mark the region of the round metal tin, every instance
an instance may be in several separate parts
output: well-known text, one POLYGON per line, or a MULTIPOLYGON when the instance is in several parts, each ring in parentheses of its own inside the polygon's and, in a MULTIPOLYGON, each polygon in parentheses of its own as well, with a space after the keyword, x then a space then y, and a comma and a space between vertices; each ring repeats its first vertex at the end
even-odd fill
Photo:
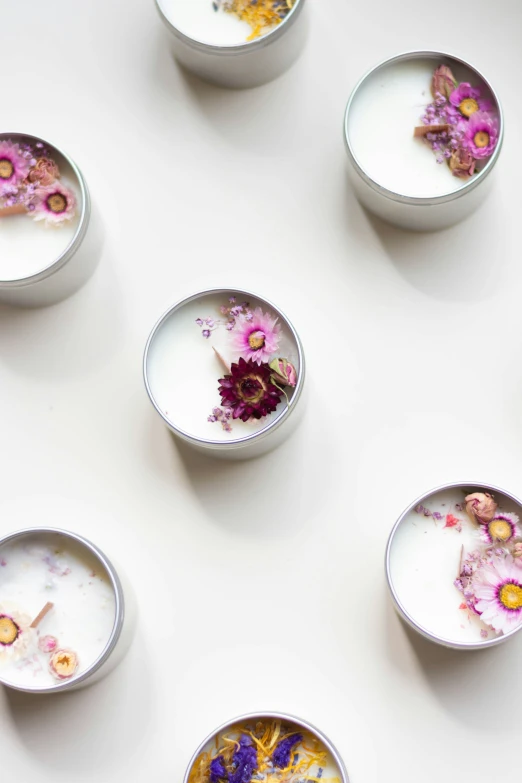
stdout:
POLYGON ((197 292, 180 300, 166 311, 155 324, 146 343, 143 361, 143 373, 145 385, 150 400, 164 422, 174 435, 192 446, 217 456, 227 456, 231 458, 241 459, 261 454, 274 448, 293 431, 293 425, 298 424, 295 411, 302 396, 305 378, 305 360, 303 348, 299 337, 294 327, 284 313, 270 301, 250 291, 232 288, 213 288, 197 292), (277 315, 295 342, 299 363, 299 371, 296 385, 289 403, 282 413, 259 431, 240 438, 235 438, 225 441, 200 438, 181 429, 164 414, 156 400, 149 381, 148 362, 150 348, 159 329, 172 314, 187 304, 201 297, 214 294, 236 295, 240 298, 257 300, 277 315))
MULTIPOLYGON (((0 549, 6 544, 25 537, 50 535, 63 537, 74 542, 84 548, 99 561, 109 577, 115 595, 115 616, 113 628, 109 639, 103 651, 90 667, 76 677, 69 681, 57 682, 54 686, 43 688, 26 688, 3 680, 0 670, 0 684, 19 691, 35 694, 46 694, 71 690, 92 684, 107 674, 114 667, 109 664, 109 659, 114 658, 114 654, 122 635, 125 619, 125 603, 123 589, 118 575, 112 563, 101 550, 92 543, 78 534, 61 529, 48 527, 38 528, 24 529, 7 535, 0 539, 0 549)), ((121 659, 118 655, 118 661, 110 660, 115 665, 121 659)))
POLYGON ((68 291, 68 285, 64 285, 64 281, 60 273, 73 258, 82 244, 89 225, 91 210, 90 197, 86 182, 79 168, 66 153, 55 145, 39 137, 24 133, 9 133, 1 132, 0 140, 10 139, 14 141, 34 143, 41 142, 64 159, 76 178, 79 195, 80 213, 76 231, 68 246, 53 262, 35 273, 18 279, 8 280, 0 280, 0 302, 4 301, 10 304, 46 305, 63 298, 75 290, 77 286, 68 291))
POLYGON ((402 513, 393 527, 388 540, 385 556, 385 570, 388 587, 396 609, 403 620, 412 628, 428 640, 451 649, 464 650, 475 650, 489 648, 504 642, 522 630, 522 624, 505 634, 479 642, 463 643, 440 637, 418 623, 403 606, 395 590, 391 574, 390 560, 392 547, 395 534, 405 518, 417 505, 421 504, 436 493, 451 489, 460 488, 468 494, 472 492, 481 491, 492 493, 497 497, 502 497, 518 507, 522 516, 522 501, 507 491, 490 484, 477 482, 452 482, 437 487, 425 493, 412 502, 402 513))
POLYGON ((305 0, 296 0, 293 7, 281 22, 272 30, 259 38, 232 45, 222 45, 209 43, 192 37, 182 32, 171 20, 164 9, 162 0, 155 0, 156 7, 164 24, 171 34, 174 54, 182 65, 205 80, 225 87, 242 88, 256 86, 272 80, 285 71, 297 58, 304 44, 306 36, 306 26, 303 14, 305 0))
POLYGON ((223 724, 216 729, 203 740, 193 755, 190 761, 182 783, 189 783, 190 773, 194 763, 207 744, 213 740, 215 736, 225 731, 234 725, 256 720, 280 720, 284 722, 292 723, 316 736, 319 741, 323 744, 331 756, 338 768, 341 776, 341 783, 349 783, 349 777, 343 760, 336 748, 331 742, 321 731, 311 724, 294 716, 285 713, 273 712, 256 712, 245 714, 223 724))
POLYGON ((349 164, 350 179, 358 199, 367 209, 386 221, 411 230, 426 231, 442 229, 459 222, 473 212, 486 196, 486 186, 491 184, 489 176, 499 157, 504 137, 504 116, 498 96, 491 85, 478 69, 466 61, 452 54, 429 50, 405 52, 384 60, 367 72, 354 87, 347 104, 344 120, 344 141, 349 164), (361 87, 374 73, 394 63, 413 59, 431 59, 438 64, 455 65, 463 66, 473 72, 477 79, 483 83, 492 96, 499 119, 499 136, 496 148, 484 167, 461 187, 453 192, 432 197, 414 197, 395 192, 387 189, 369 175, 357 158, 351 144, 349 134, 349 118, 353 103, 361 87))

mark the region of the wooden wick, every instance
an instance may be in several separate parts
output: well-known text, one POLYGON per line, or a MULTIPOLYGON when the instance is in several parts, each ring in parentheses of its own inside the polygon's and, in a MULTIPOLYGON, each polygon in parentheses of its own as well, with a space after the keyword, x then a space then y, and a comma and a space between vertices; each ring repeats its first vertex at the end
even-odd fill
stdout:
POLYGON ((460 558, 459 569, 457 576, 457 578, 460 578, 462 572, 462 568, 464 549, 464 545, 462 545, 461 548, 460 558))
POLYGON ((30 625, 30 628, 36 628, 39 624, 53 607, 55 605, 51 602, 47 602, 45 605, 30 625))
POLYGON ((440 133, 449 131, 450 125, 448 124, 441 124, 439 125, 424 125, 415 127, 414 132, 414 137, 421 137, 425 136, 429 133, 440 133))
POLYGON ((231 370, 230 368, 224 359, 214 346, 213 345, 213 349, 218 359, 221 363, 227 372, 228 373, 230 374, 231 370))
POLYGON ((16 204, 16 205, 0 208, 0 217, 13 215, 24 214, 27 212, 26 207, 22 204, 16 204))

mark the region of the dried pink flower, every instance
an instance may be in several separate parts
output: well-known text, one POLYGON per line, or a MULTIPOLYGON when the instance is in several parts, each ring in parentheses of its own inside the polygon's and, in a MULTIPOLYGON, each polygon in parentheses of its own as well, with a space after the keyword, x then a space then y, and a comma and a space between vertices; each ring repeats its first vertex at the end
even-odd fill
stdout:
POLYGON ((469 150, 459 147, 453 151, 449 160, 449 166, 454 176, 463 177, 474 175, 476 161, 469 150))
POLYGON ((269 366, 273 371, 272 378, 275 383, 285 386, 295 387, 297 382, 297 373, 295 368, 286 358, 278 358, 270 362, 269 366))
POLYGON ((451 70, 448 66, 441 65, 435 69, 432 79, 431 90, 433 97, 437 98, 439 95, 448 99, 457 86, 457 82, 451 70))
POLYGON ((57 164, 52 159, 41 157, 36 160, 35 166, 31 168, 27 178, 31 183, 38 183, 42 186, 46 186, 50 185, 61 176, 57 164))
POLYGON ((38 647, 41 652, 47 653, 51 653, 55 651, 58 645, 58 640, 55 636, 47 635, 40 638, 38 642, 38 647))
POLYGON ((497 504, 489 493, 485 493, 475 492, 465 497, 466 507, 466 511, 471 519, 476 522, 481 524, 485 524, 491 521, 495 515, 497 508, 497 504))

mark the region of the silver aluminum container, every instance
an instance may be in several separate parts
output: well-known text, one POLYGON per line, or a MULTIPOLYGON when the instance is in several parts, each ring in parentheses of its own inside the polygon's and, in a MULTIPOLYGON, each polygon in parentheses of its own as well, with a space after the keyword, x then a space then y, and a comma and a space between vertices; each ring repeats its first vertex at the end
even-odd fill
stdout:
POLYGON ((427 639, 445 647, 458 650, 474 650, 490 648, 506 641, 522 629, 522 624, 506 634, 477 643, 473 642, 469 643, 457 642, 440 637, 418 623, 403 606, 395 590, 391 574, 390 557, 395 534, 405 517, 418 505, 429 499, 432 495, 446 490, 461 489, 467 494, 478 491, 493 494, 505 511, 515 511, 522 519, 522 501, 510 493, 493 485, 479 482, 453 482, 435 488, 424 494, 411 503, 400 516, 392 529, 387 545, 385 557, 385 569, 388 586, 396 609, 401 618, 412 628, 427 639))
POLYGON ((88 227, 91 213, 90 198, 86 183, 80 169, 64 152, 45 140, 29 134, 1 132, 0 140, 9 140, 32 143, 41 142, 52 151, 59 166, 65 164, 74 178, 78 197, 79 217, 76 233, 69 245, 59 257, 50 265, 29 276, 14 280, 2 280, 0 270, 0 302, 16 306, 27 307, 47 306, 62 300, 78 290, 91 275, 95 268, 97 259, 91 248, 82 246, 88 227))
POLYGON ((111 635, 101 655, 88 669, 70 680, 59 681, 53 686, 45 688, 28 688, 16 685, 2 679, 2 673, 0 668, 0 684, 18 691, 34 694, 48 694, 79 689, 95 683, 110 673, 123 658, 129 647, 132 639, 134 626, 134 607, 131 594, 126 584, 124 593, 121 580, 112 563, 101 550, 88 540, 75 533, 56 528, 40 527, 24 529, 0 538, 0 553, 3 546, 25 538, 37 536, 63 537, 65 546, 68 541, 87 550, 88 554, 96 559, 105 570, 110 580, 115 596, 115 619, 111 635))
MULTIPOLYGON (((274 30, 259 38, 230 46, 216 45, 189 37, 176 27, 165 11, 163 0, 155 0, 160 16, 171 34, 173 51, 180 64, 204 80, 224 87, 239 88, 253 87, 270 81, 283 73, 296 60, 304 45, 306 37, 306 19, 303 13, 305 0, 296 0, 294 5, 282 22, 274 30)), ((212 0, 208 0, 210 10, 212 0)))
POLYGON ((459 222, 468 216, 484 201, 492 186, 491 174, 498 160, 504 137, 504 117, 498 97, 493 88, 481 73, 473 66, 460 58, 445 52, 429 51, 409 51, 384 60, 365 74, 356 85, 348 101, 344 122, 344 141, 349 164, 348 169, 350 181, 358 199, 364 207, 385 221, 403 228, 416 231, 433 231, 446 228, 459 222), (396 62, 420 58, 433 60, 434 67, 438 64, 445 64, 457 70, 461 67, 471 70, 478 83, 482 83, 490 95, 499 117, 499 138, 496 148, 482 170, 471 178, 458 190, 451 193, 432 197, 413 197, 389 191, 367 174, 365 170, 356 157, 349 138, 349 119, 353 104, 358 92, 368 78, 378 71, 396 62))
POLYGON ((190 761, 182 783, 188 783, 193 765, 200 754, 211 741, 218 735, 226 731, 234 725, 252 722, 262 720, 280 720, 283 722, 290 723, 311 733, 322 743, 329 753, 340 771, 341 783, 349 783, 348 774, 342 758, 336 748, 326 736, 317 728, 305 721, 285 713, 271 712, 255 712, 243 715, 225 723, 220 726, 203 740, 193 755, 190 761))
MULTIPOLYGON (((246 459, 259 456, 277 447, 293 432, 300 420, 303 409, 302 397, 305 378, 305 358, 301 341, 294 327, 285 315, 274 304, 254 293, 232 288, 216 288, 198 292, 179 301, 167 310, 156 323, 150 334, 144 351, 143 370, 145 386, 150 400, 163 421, 175 436, 199 451, 213 456, 228 459, 246 459), (155 398, 150 382, 148 366, 151 346, 159 330, 172 314, 187 304, 201 297, 214 294, 233 295, 237 296, 238 300, 256 300, 276 315, 295 342, 299 363, 299 372, 296 385, 289 403, 281 415, 257 432, 246 436, 223 441, 199 438, 188 433, 180 428, 166 416, 155 398)), ((216 405, 220 402, 217 396, 216 405)))

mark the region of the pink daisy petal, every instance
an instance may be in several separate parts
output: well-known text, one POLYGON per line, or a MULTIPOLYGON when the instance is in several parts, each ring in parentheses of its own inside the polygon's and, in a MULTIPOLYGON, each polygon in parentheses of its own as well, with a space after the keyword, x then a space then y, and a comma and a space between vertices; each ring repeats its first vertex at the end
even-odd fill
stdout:
POLYGON ((281 326, 278 322, 278 318, 263 312, 260 306, 249 314, 240 314, 237 318, 235 328, 230 332, 231 340, 231 347, 235 358, 242 358, 261 364, 267 362, 278 350, 280 340, 281 326), (253 316, 248 319, 246 315, 253 316))

